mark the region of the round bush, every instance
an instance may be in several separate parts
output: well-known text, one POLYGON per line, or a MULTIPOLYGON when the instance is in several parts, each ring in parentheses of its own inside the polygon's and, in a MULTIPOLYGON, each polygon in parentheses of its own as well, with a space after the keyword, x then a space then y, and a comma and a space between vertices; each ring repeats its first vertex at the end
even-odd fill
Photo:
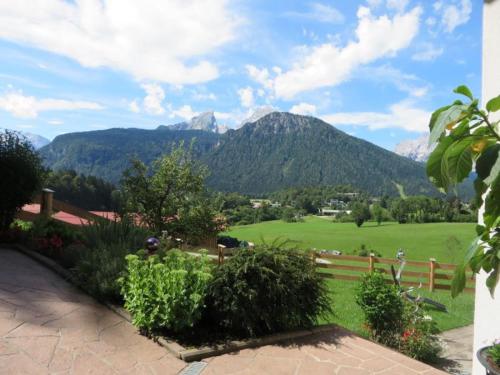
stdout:
POLYGON ((317 274, 311 258, 307 254, 294 250, 282 249, 271 246, 261 246, 254 249, 244 249, 236 250, 234 255, 216 270, 208 290, 207 301, 213 322, 218 322, 221 327, 234 335, 243 336, 252 336, 296 328, 308 327, 314 324, 319 316, 331 313, 331 302, 323 279, 317 274))
POLYGON ((382 274, 378 272, 373 272, 364 276, 357 290, 356 301, 358 305, 362 308, 366 322, 370 329, 372 337, 387 345, 394 346, 394 340, 396 340, 403 327, 404 307, 403 301, 396 286, 387 284, 382 274))

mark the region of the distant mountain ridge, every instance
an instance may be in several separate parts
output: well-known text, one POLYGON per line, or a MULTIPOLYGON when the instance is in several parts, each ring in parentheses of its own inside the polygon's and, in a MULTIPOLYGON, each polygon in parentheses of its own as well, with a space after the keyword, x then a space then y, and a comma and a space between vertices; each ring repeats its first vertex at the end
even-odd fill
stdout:
POLYGON ((198 121, 191 121, 191 125, 204 128, 196 130, 177 124, 173 126, 161 126, 154 130, 130 129, 111 129, 100 131, 67 134, 56 137, 52 143, 40 150, 47 165, 55 169, 68 168, 86 174, 93 174, 114 182, 118 182, 131 157, 135 156, 147 163, 151 162, 162 154, 169 152, 174 144, 181 142, 188 144, 195 137, 195 156, 208 166, 211 173, 207 180, 208 186, 214 189, 252 194, 261 194, 296 186, 350 184, 374 194, 397 194, 397 185, 402 185, 408 194, 432 194, 437 192, 428 181, 422 164, 397 155, 368 142, 351 136, 316 118, 274 111, 253 122, 248 122, 239 129, 230 129, 224 135, 214 131, 213 113, 204 115, 198 121))
POLYGON ((40 135, 24 131, 12 130, 23 135, 33 146, 36 150, 41 148, 45 146, 50 143, 50 140, 40 135))
POLYGON ((213 111, 208 111, 210 112, 205 112, 192 118, 189 122, 183 122, 172 125, 165 126, 168 128, 174 130, 201 130, 221 134, 228 130, 227 126, 218 124, 213 111))
POLYGON ((363 140, 351 136, 317 118, 280 112, 273 112, 252 123, 248 123, 238 130, 229 130, 214 150, 203 156, 202 160, 207 164, 212 172, 208 179, 208 184, 218 190, 257 194, 270 192, 293 186, 303 186, 349 184, 374 194, 397 194, 397 183, 403 186, 408 194, 432 194, 436 192, 426 177, 423 165, 407 159, 363 140))
POLYGON ((429 147, 429 139, 428 135, 424 135, 416 139, 403 141, 397 144, 394 150, 395 153, 399 155, 404 156, 413 160, 421 162, 425 162, 429 157, 434 148, 435 147, 429 147))

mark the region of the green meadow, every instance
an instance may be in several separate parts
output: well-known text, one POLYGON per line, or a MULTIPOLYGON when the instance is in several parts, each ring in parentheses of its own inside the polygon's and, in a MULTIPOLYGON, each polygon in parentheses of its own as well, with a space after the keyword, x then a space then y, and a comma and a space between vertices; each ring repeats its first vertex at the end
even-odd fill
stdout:
MULTIPOLYGON (((264 241, 269 243, 276 239, 283 240, 291 240, 288 246, 306 249, 312 248, 341 250, 345 254, 350 254, 362 244, 381 253, 383 257, 393 258, 398 248, 403 248, 408 260, 427 260, 432 257, 440 262, 457 263, 463 256, 474 235, 475 224, 467 223, 400 224, 393 222, 384 223, 379 226, 371 221, 358 228, 352 223, 334 223, 329 219, 317 217, 307 217, 303 223, 288 223, 281 221, 272 221, 251 225, 232 227, 228 235, 257 243, 264 241)), ((333 322, 364 335, 362 311, 355 302, 355 293, 358 283, 344 280, 327 280, 334 304, 334 315, 324 319, 323 322, 333 322)), ((416 293, 429 297, 446 305, 449 312, 445 313, 430 309, 426 312, 432 316, 441 331, 472 324, 474 307, 474 294, 462 294, 453 300, 449 291, 436 291, 432 293, 419 288, 416 293)))
POLYGON ((399 247, 404 249, 407 259, 412 260, 427 260, 432 257, 436 258, 438 262, 457 263, 463 256, 468 246, 475 236, 475 223, 438 223, 416 224, 399 224, 395 222, 385 222, 379 226, 373 222, 364 223, 359 229, 354 223, 333 223, 331 219, 311 216, 305 218, 305 222, 293 223, 287 223, 283 221, 269 221, 251 225, 233 227, 225 234, 256 243, 264 241, 268 243, 276 239, 292 241, 287 245, 307 249, 314 248, 319 249, 339 250, 346 254, 350 254, 364 244, 368 249, 372 249, 380 253, 384 257, 394 258, 399 247))

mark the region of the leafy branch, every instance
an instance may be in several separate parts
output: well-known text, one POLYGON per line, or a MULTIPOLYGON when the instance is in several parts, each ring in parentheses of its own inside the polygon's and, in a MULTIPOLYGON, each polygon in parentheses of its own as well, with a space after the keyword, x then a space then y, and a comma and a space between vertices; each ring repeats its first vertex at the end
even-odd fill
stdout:
POLYGON ((427 174, 430 179, 441 191, 446 192, 469 176, 474 168, 477 176, 474 182, 476 198, 479 205, 484 205, 483 224, 477 225, 476 230, 478 235, 471 244, 462 263, 458 265, 452 283, 452 296, 456 296, 464 289, 466 281, 465 271, 469 268, 476 274, 483 270, 488 274, 486 284, 492 296, 500 278, 500 218, 500 135, 498 131, 499 121, 491 122, 490 114, 500 110, 500 95, 487 102, 485 111, 478 107, 479 100, 474 98, 469 88, 463 85, 456 88, 454 92, 469 98, 468 104, 458 100, 449 105, 439 108, 432 114, 429 125, 430 131, 429 144, 437 144, 427 163, 427 174))

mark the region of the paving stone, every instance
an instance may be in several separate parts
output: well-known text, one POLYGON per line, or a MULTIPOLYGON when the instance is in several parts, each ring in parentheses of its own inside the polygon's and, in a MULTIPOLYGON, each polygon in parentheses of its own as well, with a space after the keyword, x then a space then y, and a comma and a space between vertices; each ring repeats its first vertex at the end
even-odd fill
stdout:
POLYGON ((297 375, 308 375, 312 374, 319 375, 329 375, 333 374, 338 370, 338 366, 332 363, 326 362, 320 362, 312 360, 308 360, 306 359, 300 363, 297 373, 297 375))
POLYGON ((39 364, 47 367, 51 360, 57 343, 59 338, 52 336, 36 336, 32 337, 16 337, 8 339, 8 343, 12 344, 17 347, 22 349, 22 351, 39 364))
POLYGON ((295 374, 295 371, 299 368, 300 360, 296 359, 276 358, 259 355, 257 355, 252 361, 249 367, 250 372, 254 372, 256 374, 284 375, 295 374))
POLYGON ((56 348, 55 352, 49 365, 49 369, 51 373, 62 373, 70 370, 72 365, 73 359, 73 352, 62 348, 56 348))
POLYGON ((249 367, 254 359, 252 357, 248 357, 236 355, 227 354, 221 356, 215 357, 209 362, 209 366, 201 372, 204 375, 218 375, 233 374, 238 372, 247 367, 249 367))

